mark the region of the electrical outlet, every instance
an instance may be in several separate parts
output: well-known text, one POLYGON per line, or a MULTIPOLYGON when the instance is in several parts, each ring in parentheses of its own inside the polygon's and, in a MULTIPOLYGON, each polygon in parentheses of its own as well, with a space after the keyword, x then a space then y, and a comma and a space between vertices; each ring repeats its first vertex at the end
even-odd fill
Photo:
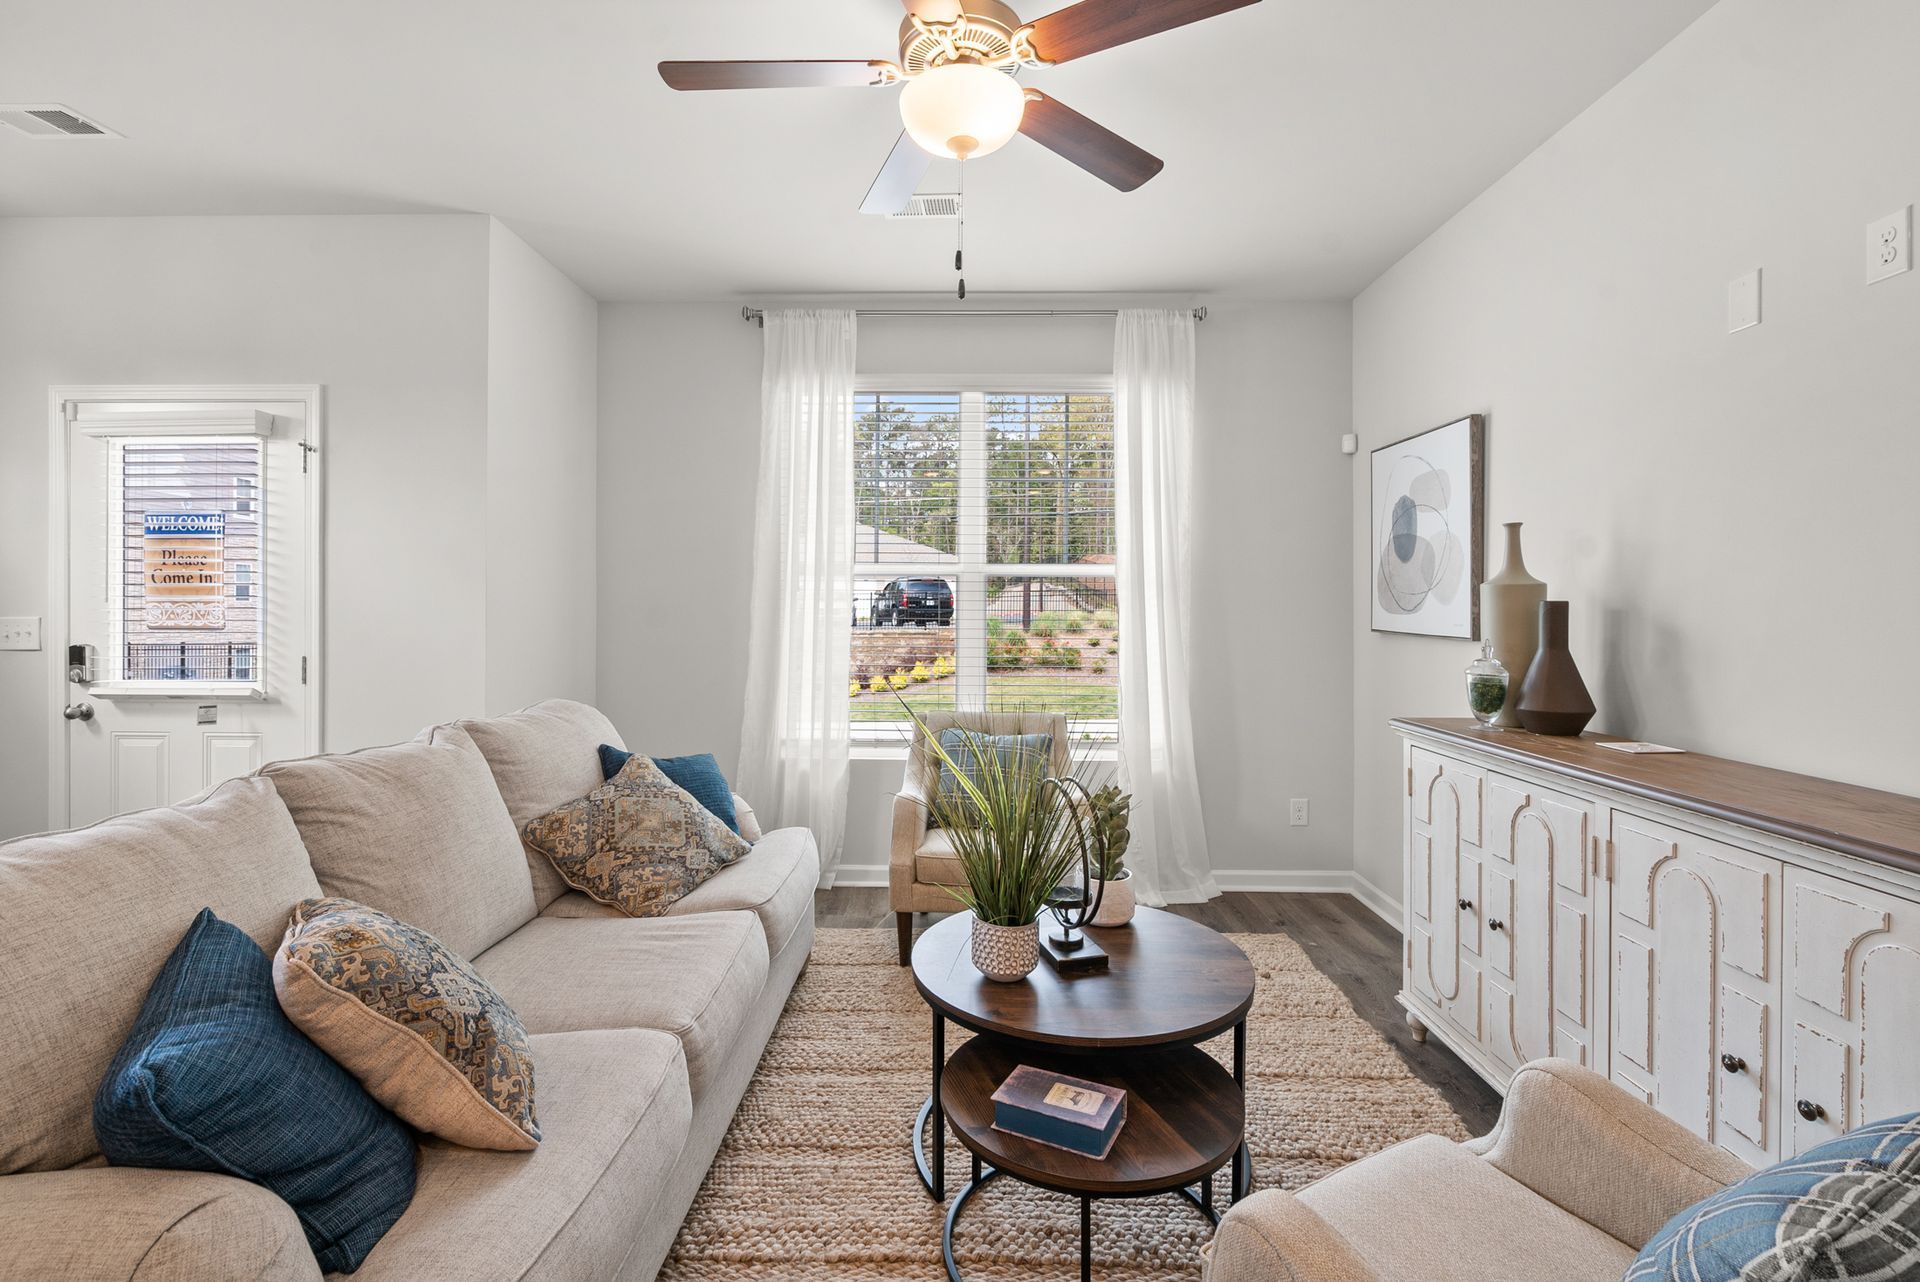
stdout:
POLYGON ((1730 281, 1728 288, 1728 332, 1733 333, 1761 324, 1761 270, 1757 268, 1751 272, 1730 281))
POLYGON ((1871 284, 1912 270, 1912 205, 1867 225, 1865 283, 1871 284))
POLYGON ((1291 799, 1289 806, 1289 820, 1291 826, 1307 826, 1309 822, 1309 800, 1302 798, 1291 799))
POLYGON ((37 617, 10 617, 0 619, 0 650, 37 651, 41 649, 41 620, 37 617))

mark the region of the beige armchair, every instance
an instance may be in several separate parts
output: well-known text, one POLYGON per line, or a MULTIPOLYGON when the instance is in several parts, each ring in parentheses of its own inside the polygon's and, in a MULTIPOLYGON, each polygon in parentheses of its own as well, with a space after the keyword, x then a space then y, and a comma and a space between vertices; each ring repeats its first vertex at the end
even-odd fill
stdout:
MULTIPOLYGON (((928 799, 936 789, 940 762, 923 734, 916 729, 902 785, 894 804, 889 882, 891 907, 896 914, 900 965, 909 965, 915 912, 953 912, 959 906, 943 887, 961 884, 961 872, 946 831, 929 827, 928 799)), ((1049 733, 1052 737, 1050 772, 1062 776, 1070 769, 1070 750, 1066 717, 1062 714, 1018 712, 932 712, 921 717, 926 729, 934 735, 954 726, 992 735, 1049 733)))
POLYGON ((1499 1121, 1488 1135, 1460 1145, 1428 1134, 1354 1163, 1294 1193, 1271 1189, 1256 1193, 1227 1212, 1205 1253, 1204 1282, 1615 1282, 1648 1239, 1675 1213, 1749 1174, 1745 1164, 1601 1077, 1567 1060, 1547 1059, 1524 1065, 1512 1080, 1499 1121))

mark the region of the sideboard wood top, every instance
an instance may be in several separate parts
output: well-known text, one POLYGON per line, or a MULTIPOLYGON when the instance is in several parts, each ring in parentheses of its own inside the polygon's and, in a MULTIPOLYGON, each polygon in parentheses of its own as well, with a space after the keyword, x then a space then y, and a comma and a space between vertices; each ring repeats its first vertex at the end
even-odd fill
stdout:
POLYGON ((1390 722, 1394 729, 1409 736, 1457 744, 1484 754, 1539 767, 1625 793, 1665 803, 1770 834, 1912 872, 1920 872, 1920 798, 1857 786, 1692 752, 1673 754, 1625 754, 1596 746, 1621 737, 1588 733, 1576 738, 1538 735, 1519 730, 1487 730, 1470 718, 1421 719, 1403 718, 1390 722))

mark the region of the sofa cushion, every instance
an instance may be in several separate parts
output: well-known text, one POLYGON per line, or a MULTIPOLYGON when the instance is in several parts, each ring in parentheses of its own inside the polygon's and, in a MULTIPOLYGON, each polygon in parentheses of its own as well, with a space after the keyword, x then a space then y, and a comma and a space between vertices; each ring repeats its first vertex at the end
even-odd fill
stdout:
POLYGON ((1554 1205, 1454 1143, 1429 1134, 1343 1168, 1300 1191, 1298 1198, 1349 1241, 1384 1282, 1617 1282, 1635 1255, 1632 1248, 1554 1205))
POLYGON ((45 1279, 129 1279, 133 1282, 207 1282, 211 1279, 245 1279, 249 1282, 320 1282, 321 1273, 292 1207, 267 1189, 223 1174, 96 1166, 7 1177, 0 1189, 0 1241, 6 1244, 0 1277, 16 1282, 45 1279))
POLYGON ((291 1203, 320 1267, 350 1272, 406 1209, 414 1189, 414 1146, 411 1134, 345 1071, 299 1031, 278 1008, 268 954, 238 929, 203 909, 155 978, 134 1028, 107 1071, 95 1099, 94 1124, 106 1155, 115 1165, 222 1173, 259 1183, 291 1203))
POLYGON ((541 1112, 545 1141, 531 1153, 502 1153, 462 1148, 432 1137, 422 1141, 415 1202, 353 1276, 355 1282, 427 1282, 444 1278, 467 1282, 560 1282, 614 1278, 643 1225, 659 1214, 654 1201, 689 1137, 692 1109, 683 1055, 675 1039, 660 1032, 626 1029, 535 1035, 531 1046, 541 1068, 541 1112))
POLYGON ((956 886, 964 884, 965 880, 961 864, 953 848, 951 833, 944 829, 935 828, 928 830, 915 855, 915 880, 923 884, 956 886))
MULTIPOLYGON (((459 722, 486 758, 517 834, 529 821, 594 790, 604 782, 598 754, 599 744, 624 746, 615 728, 603 714, 585 703, 553 698, 504 716, 459 722)), ((528 846, 524 849, 540 910, 570 890, 545 856, 528 846)))
POLYGON ((524 1028, 513 1010, 468 965, 425 932, 369 908, 342 899, 313 899, 296 906, 286 937, 274 956, 271 977, 281 1005, 293 1022, 385 1104, 418 1129, 470 1147, 511 1150, 532 1149, 542 1137, 535 1115, 535 1069, 524 1028))
POLYGON ((633 917, 657 916, 752 847, 644 756, 631 756, 615 777, 592 792, 526 824, 524 839, 547 855, 570 886, 633 917))
POLYGON ((755 915, 744 912, 713 912, 674 917, 566 919, 543 916, 475 959, 474 968, 513 1006, 531 1033, 620 1028, 649 1028, 674 1034, 684 1046, 693 1095, 698 1100, 733 1049, 769 974, 767 946, 755 915))
POLYGON ((470 959, 536 915, 532 886, 517 834, 487 762, 469 735, 455 726, 431 727, 410 743, 271 764, 260 773, 272 780, 293 816, 324 893, 370 906, 430 933, 456 954, 470 959))
POLYGON ((0 844, 0 988, 7 998, 7 1035, 0 1039, 0 1173, 66 1168, 99 1152, 91 1121, 92 1096, 110 1062, 132 1028, 152 982, 198 912, 208 906, 266 949, 278 943, 291 905, 320 891, 296 829, 269 782, 254 778, 232 780, 177 806, 120 816, 73 832, 20 838, 0 844))
MULTIPOLYGON (((795 827, 766 834, 750 851, 669 908, 666 917, 717 911, 750 910, 759 917, 770 955, 778 956, 811 910, 819 879, 818 849, 810 830, 795 827)), ((625 915, 576 891, 559 899, 541 914, 546 917, 613 917, 625 915)))
POLYGON ((1646 1243, 1623 1282, 1797 1282, 1813 1278, 1888 1279, 1920 1277, 1920 1114, 1909 1114, 1858 1128, 1747 1177, 1679 1212, 1646 1243))

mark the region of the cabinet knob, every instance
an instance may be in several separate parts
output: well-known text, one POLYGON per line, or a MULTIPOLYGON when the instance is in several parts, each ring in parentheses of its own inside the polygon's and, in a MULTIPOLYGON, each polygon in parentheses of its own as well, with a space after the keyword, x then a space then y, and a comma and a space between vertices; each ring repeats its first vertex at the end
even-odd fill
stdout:
POLYGON ((1462 898, 1458 900, 1458 908, 1463 911, 1471 911, 1473 907, 1472 901, 1468 899, 1462 898))
POLYGON ((1805 1099, 1801 1099, 1796 1102, 1796 1110, 1803 1119, 1810 1122, 1821 1120, 1826 1115, 1823 1107, 1812 1101, 1805 1099))
POLYGON ((1729 1053, 1721 1054, 1720 1063, 1726 1072, 1736 1074, 1745 1072, 1747 1065, 1743 1058, 1729 1053))
POLYGON ((1500 931, 1504 929, 1504 925, 1503 921, 1497 918, 1492 918, 1487 921, 1488 928, 1493 931, 1500 931))

